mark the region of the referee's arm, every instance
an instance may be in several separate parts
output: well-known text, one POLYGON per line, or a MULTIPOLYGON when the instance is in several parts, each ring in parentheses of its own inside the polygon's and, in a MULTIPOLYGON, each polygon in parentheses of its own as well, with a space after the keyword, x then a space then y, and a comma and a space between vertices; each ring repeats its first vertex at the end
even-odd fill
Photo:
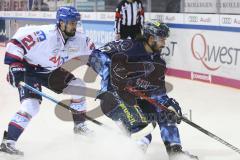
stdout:
POLYGON ((138 11, 139 17, 138 15, 139 18, 139 22, 142 30, 144 24, 145 18, 144 14, 144 10, 142 2, 140 2, 141 7, 139 13, 138 11))
POLYGON ((115 25, 114 29, 116 34, 120 34, 120 24, 122 20, 122 16, 121 5, 122 7, 121 3, 117 6, 115 14, 115 25))

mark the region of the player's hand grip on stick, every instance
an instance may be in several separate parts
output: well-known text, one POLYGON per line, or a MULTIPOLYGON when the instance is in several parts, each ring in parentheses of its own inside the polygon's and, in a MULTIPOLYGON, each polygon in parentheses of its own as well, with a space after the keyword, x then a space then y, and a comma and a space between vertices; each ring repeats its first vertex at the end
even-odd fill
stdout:
POLYGON ((7 81, 14 87, 18 87, 20 81, 23 80, 24 76, 24 73, 26 69, 24 67, 22 63, 11 63, 13 64, 9 65, 9 71, 7 75, 7 81))
MULTIPOLYGON (((202 127, 189 120, 185 117, 176 113, 177 116, 183 121, 193 127, 205 134, 221 143, 235 151, 240 154, 240 149, 227 142, 221 138, 205 129, 202 127)), ((155 100, 147 96, 139 91, 136 91, 133 87, 129 86, 129 87, 124 88, 129 92, 140 98, 145 100, 157 107, 161 108, 163 110, 169 111, 169 108, 159 103, 155 100)))

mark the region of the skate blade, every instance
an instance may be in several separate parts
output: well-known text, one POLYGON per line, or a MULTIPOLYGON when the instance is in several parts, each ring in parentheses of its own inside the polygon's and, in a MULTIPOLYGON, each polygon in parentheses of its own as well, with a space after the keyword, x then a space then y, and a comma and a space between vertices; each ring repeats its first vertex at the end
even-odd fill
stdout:
POLYGON ((198 160, 200 159, 196 156, 188 155, 181 154, 177 154, 173 156, 169 159, 172 160, 198 160))

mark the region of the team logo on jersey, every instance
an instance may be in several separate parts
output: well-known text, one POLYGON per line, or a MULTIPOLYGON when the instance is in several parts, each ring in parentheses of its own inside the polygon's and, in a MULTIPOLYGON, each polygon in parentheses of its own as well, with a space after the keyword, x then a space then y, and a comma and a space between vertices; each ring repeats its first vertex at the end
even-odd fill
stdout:
POLYGON ((49 61, 50 61, 57 65, 58 66, 60 66, 66 62, 66 61, 69 57, 68 56, 64 57, 56 56, 54 56, 50 58, 49 61))
POLYGON ((134 90, 145 94, 146 95, 151 95, 151 93, 165 90, 165 83, 164 79, 165 75, 165 70, 166 68, 164 64, 156 62, 129 62, 128 60, 128 56, 123 53, 113 54, 111 63, 110 72, 111 85, 115 87, 116 91, 121 98, 128 104, 132 106, 132 105, 136 104, 135 96, 131 94, 127 91, 126 90, 129 86, 133 88, 134 88, 134 90))
POLYGON ((44 32, 40 30, 41 31, 37 31, 33 33, 36 35, 36 36, 39 42, 46 40, 46 36, 44 32))

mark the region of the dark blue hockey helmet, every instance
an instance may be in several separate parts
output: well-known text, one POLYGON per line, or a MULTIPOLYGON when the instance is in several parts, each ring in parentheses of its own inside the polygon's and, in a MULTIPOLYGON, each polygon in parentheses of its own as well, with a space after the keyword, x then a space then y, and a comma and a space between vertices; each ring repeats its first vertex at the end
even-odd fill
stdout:
POLYGON ((169 33, 170 31, 168 26, 164 23, 158 20, 153 20, 145 22, 143 30, 143 36, 147 39, 150 37, 148 36, 161 37, 169 37, 169 33))
POLYGON ((61 23, 59 22, 62 21, 66 23, 69 21, 80 21, 80 14, 77 10, 77 9, 71 6, 64 6, 60 7, 57 11, 56 17, 57 23, 57 24, 61 23))

